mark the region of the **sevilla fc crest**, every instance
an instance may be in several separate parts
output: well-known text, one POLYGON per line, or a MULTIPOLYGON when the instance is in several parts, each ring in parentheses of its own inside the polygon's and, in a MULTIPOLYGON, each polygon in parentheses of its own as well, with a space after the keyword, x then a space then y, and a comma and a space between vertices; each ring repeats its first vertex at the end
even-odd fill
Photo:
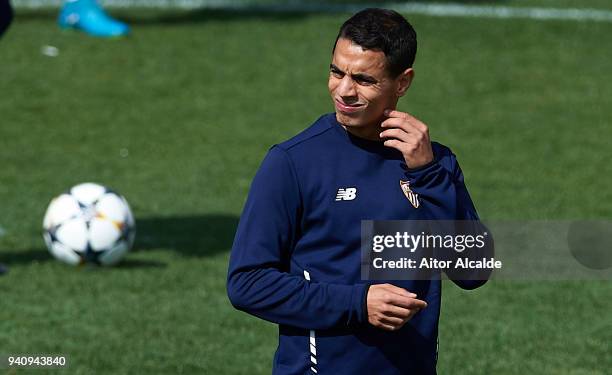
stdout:
POLYGON ((419 199, 419 195, 411 190, 409 181, 404 181, 400 180, 399 182, 402 190, 404 194, 414 208, 418 208, 420 205, 419 199))

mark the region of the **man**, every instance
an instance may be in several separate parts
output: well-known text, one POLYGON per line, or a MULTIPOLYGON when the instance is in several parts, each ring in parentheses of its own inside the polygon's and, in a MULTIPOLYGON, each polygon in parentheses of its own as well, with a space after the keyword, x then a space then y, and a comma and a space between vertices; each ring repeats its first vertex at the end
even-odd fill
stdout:
MULTIPOLYGON (((328 86, 336 113, 325 115, 297 136, 270 149, 254 179, 236 234, 228 271, 228 295, 234 307, 279 325, 279 345, 274 358, 273 374, 436 374, 437 335, 441 296, 440 280, 405 281, 377 284, 360 279, 360 220, 477 219, 477 214, 464 184, 462 172, 449 148, 430 142, 427 126, 412 115, 395 110, 398 100, 406 93, 414 77, 413 64, 417 46, 415 30, 402 16, 390 10, 366 9, 354 15, 342 25, 333 50, 328 86), (407 182, 419 201, 410 203, 400 181, 407 182)), ((482 285, 484 281, 456 281, 462 288, 471 289, 482 285)))

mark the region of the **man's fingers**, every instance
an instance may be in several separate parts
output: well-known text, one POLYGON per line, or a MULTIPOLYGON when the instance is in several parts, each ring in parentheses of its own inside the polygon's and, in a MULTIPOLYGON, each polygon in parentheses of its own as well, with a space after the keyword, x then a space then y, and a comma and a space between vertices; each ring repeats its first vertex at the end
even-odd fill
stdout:
POLYGON ((398 329, 392 325, 384 324, 381 323, 376 326, 379 328, 381 328, 388 331, 394 331, 398 329))
POLYGON ((415 298, 417 295, 406 290, 402 288, 395 286, 391 284, 380 284, 375 287, 383 289, 386 293, 382 294, 382 299, 385 303, 404 308, 408 309, 412 309, 416 308, 420 309, 427 306, 426 302, 415 298))
POLYGON ((404 142, 409 142, 414 140, 412 139, 416 136, 407 132, 402 129, 392 128, 394 129, 387 129, 380 133, 380 137, 383 138, 392 138, 400 140, 404 142))
POLYGON ((416 299, 411 299, 410 303, 408 308, 415 309, 413 308, 423 309, 427 307, 427 302, 423 300, 418 299, 414 298, 416 299))
POLYGON ((413 312, 413 311, 410 310, 405 308, 394 305, 388 305, 386 310, 385 315, 390 317, 399 318, 404 320, 410 317, 413 312))
POLYGON ((426 302, 416 299, 416 294, 391 284, 376 284, 370 286, 368 294, 368 321, 377 328, 393 331, 400 328, 417 313, 423 308, 427 306, 426 302))
POLYGON ((417 119, 417 118, 406 112, 402 112, 397 110, 394 110, 388 109, 384 111, 384 115, 390 118, 399 118, 408 120, 412 120, 421 123, 421 121, 417 119))
POLYGON ((405 130, 407 132, 418 132, 422 131, 421 127, 417 124, 411 122, 404 119, 396 118, 388 118, 381 123, 381 127, 386 129, 389 128, 397 128, 405 130))
POLYGON ((426 125, 421 121, 415 117, 407 113, 393 110, 389 112, 385 111, 385 114, 388 118, 380 125, 383 127, 392 127, 392 126, 404 128, 405 127, 407 128, 411 126, 419 130, 419 131, 426 132, 428 129, 426 125))
POLYGON ((370 292, 376 290, 379 295, 381 302, 391 305, 406 309, 423 308, 427 306, 426 302, 415 298, 417 295, 402 288, 389 284, 377 284, 370 287, 370 292))
POLYGON ((396 149, 401 152, 403 153, 406 151, 407 143, 400 140, 394 139, 388 139, 383 142, 384 147, 385 146, 390 147, 396 149))
POLYGON ((388 284, 376 284, 376 286, 396 294, 402 295, 413 298, 417 296, 415 293, 410 292, 403 288, 395 286, 395 285, 386 283, 388 284))
POLYGON ((396 327, 400 327, 405 323, 405 319, 394 317, 384 316, 380 318, 380 322, 383 324, 392 326, 396 327))
POLYGON ((422 309, 428 306, 425 301, 414 298, 407 297, 403 296, 395 295, 390 297, 387 303, 407 309, 413 310, 414 309, 422 309))
POLYGON ((398 118, 407 119, 409 115, 407 113, 403 112, 393 109, 387 109, 384 111, 384 115, 391 118, 398 118))

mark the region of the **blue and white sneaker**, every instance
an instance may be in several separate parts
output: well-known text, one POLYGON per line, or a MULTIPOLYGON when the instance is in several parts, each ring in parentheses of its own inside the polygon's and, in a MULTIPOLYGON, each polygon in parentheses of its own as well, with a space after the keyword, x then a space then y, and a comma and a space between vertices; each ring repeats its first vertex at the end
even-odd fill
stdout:
POLYGON ((108 16, 99 4, 94 0, 65 0, 64 4, 59 14, 58 23, 61 28, 68 28, 80 30, 90 35, 100 37, 118 37, 127 35, 129 32, 129 26, 108 16))

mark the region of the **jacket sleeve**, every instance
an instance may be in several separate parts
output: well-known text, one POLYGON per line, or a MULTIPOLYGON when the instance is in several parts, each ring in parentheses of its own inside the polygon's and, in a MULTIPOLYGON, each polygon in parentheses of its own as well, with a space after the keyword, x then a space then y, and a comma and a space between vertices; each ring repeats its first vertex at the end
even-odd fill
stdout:
MULTIPOLYGON (((412 188, 422 199, 422 204, 428 220, 443 220, 456 221, 457 225, 454 230, 462 234, 481 234, 488 231, 485 226, 481 223, 477 212, 465 184, 463 174, 454 154, 447 148, 437 144, 433 144, 435 157, 431 163, 418 169, 406 169, 406 176, 409 180, 412 188)), ((455 284, 464 289, 474 289, 484 285, 490 276, 490 271, 476 270, 473 272, 469 271, 456 272, 446 271, 447 275, 455 284)), ((480 259, 493 256, 494 251, 492 237, 491 235, 485 247, 472 252, 469 256, 473 259, 480 259)))
POLYGON ((299 236, 302 204, 297 177, 289 156, 286 151, 275 145, 268 153, 254 178, 238 227, 230 257, 227 285, 228 296, 233 306, 255 316, 275 323, 308 329, 325 329, 364 322, 363 297, 367 287, 363 284, 351 285, 332 284, 306 280, 304 276, 289 273, 289 257, 299 236))

